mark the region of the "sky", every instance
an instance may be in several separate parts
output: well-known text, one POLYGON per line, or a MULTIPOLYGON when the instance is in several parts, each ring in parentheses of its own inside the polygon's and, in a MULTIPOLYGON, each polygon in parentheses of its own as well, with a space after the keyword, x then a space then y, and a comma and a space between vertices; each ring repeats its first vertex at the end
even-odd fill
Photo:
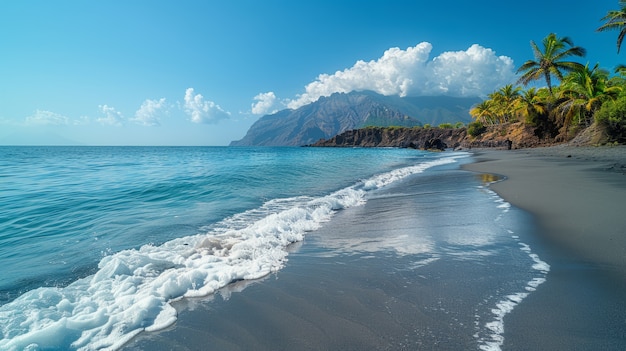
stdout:
POLYGON ((287 108, 296 108, 336 92, 371 90, 387 95, 414 96, 420 95, 483 96, 517 80, 516 69, 533 56, 529 41, 539 42, 550 33, 570 37, 576 45, 587 49, 587 57, 577 60, 611 70, 626 59, 616 51, 617 32, 596 32, 608 10, 619 9, 618 0, 526 1, 459 0, 437 1, 319 0, 315 1, 271 0, 212 0, 196 1, 124 0, 90 1, 4 0, 0 2, 0 145, 225 145, 242 138, 253 123, 266 114, 287 108))

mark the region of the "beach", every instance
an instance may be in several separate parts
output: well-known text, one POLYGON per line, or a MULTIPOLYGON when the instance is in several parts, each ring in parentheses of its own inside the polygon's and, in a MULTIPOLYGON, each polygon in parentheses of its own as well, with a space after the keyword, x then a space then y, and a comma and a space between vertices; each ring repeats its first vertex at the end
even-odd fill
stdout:
POLYGON ((551 264, 551 271, 545 284, 510 315, 506 322, 507 327, 505 349, 598 350, 617 350, 625 348, 626 339, 626 218, 624 214, 626 195, 626 147, 572 147, 559 146, 553 147, 507 151, 476 151, 476 162, 465 166, 469 170, 503 175, 507 179, 490 187, 512 204, 531 213, 537 222, 540 230, 538 237, 542 242, 540 254, 551 264))
MULTIPOLYGON (((395 350, 435 349, 442 350, 482 349, 487 350, 622 350, 626 345, 626 290, 624 256, 625 218, 619 214, 626 189, 622 170, 624 149, 547 148, 528 150, 474 150, 474 162, 463 165, 464 170, 505 177, 488 186, 513 205, 515 237, 530 245, 534 253, 551 266, 545 282, 511 309, 492 310, 506 300, 484 301, 484 311, 480 312, 482 288, 486 286, 499 291, 505 289, 498 281, 515 281, 515 268, 507 267, 495 272, 503 264, 493 257, 472 268, 472 252, 481 252, 475 248, 493 248, 494 244, 471 243, 458 246, 458 241, 485 239, 461 237, 455 228, 442 235, 454 235, 458 250, 454 253, 463 259, 447 261, 429 255, 429 241, 415 238, 393 244, 382 243, 372 237, 382 231, 387 238, 398 238, 417 229, 432 228, 416 218, 415 208, 423 205, 425 190, 407 190, 417 186, 417 181, 401 185, 405 190, 369 200, 364 209, 340 212, 330 225, 307 235, 307 239, 291 248, 290 261, 283 270, 262 280, 232 284, 209 299, 183 300, 177 306, 179 319, 176 325, 160 333, 143 334, 126 346, 124 350, 190 350, 196 347, 225 350, 288 350, 292 349, 395 350), (491 312, 503 315, 499 333, 490 339, 480 334, 491 312), (381 250, 386 244, 421 255, 423 265, 381 250), (397 269, 406 265, 414 265, 411 270, 397 269)), ((443 217, 434 221, 438 227, 465 226, 468 220, 443 217)), ((494 246, 501 249, 509 244, 502 242, 494 246)), ((445 189, 437 197, 446 196, 445 189)), ((435 176, 427 182, 437 182, 435 176)))
POLYGON ((514 205, 531 213, 536 217, 547 239, 573 252, 586 262, 600 265, 626 280, 626 218, 624 211, 626 196, 626 147, 567 147, 561 146, 508 151, 498 150, 493 151, 483 150, 476 152, 476 162, 465 166, 466 169, 478 172, 499 174, 506 177, 506 181, 493 184, 491 188, 514 205))

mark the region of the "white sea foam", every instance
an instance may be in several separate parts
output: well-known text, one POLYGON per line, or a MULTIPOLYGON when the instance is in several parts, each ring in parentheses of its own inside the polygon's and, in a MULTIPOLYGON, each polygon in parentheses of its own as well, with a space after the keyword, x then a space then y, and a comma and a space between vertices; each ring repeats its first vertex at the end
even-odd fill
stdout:
POLYGON ((459 153, 451 156, 418 164, 414 166, 398 169, 394 171, 375 176, 370 179, 363 182, 363 186, 364 190, 369 190, 376 189, 402 179, 410 175, 423 172, 425 170, 434 166, 444 165, 456 162, 457 159, 467 157, 467 154, 459 153))
POLYGON ((267 201, 262 207, 230 217, 217 224, 207 233, 172 240, 159 246, 145 245, 138 249, 126 250, 104 257, 100 262, 96 273, 62 288, 45 287, 27 292, 13 301, 0 307, 1 333, 0 350, 46 349, 115 350, 142 331, 154 331, 168 327, 176 321, 176 312, 169 302, 186 297, 206 296, 232 282, 260 278, 278 270, 284 265, 288 254, 286 247, 292 243, 303 240, 305 233, 317 229, 338 210, 363 204, 366 200, 366 193, 432 167, 455 162, 462 154, 426 162, 373 177, 353 186, 319 198, 299 197, 267 201))
MULTIPOLYGON (((512 235, 511 238, 518 242, 521 251, 527 254, 534 263, 530 266, 538 275, 527 282, 523 292, 519 292, 508 295, 496 303, 496 307, 491 310, 494 319, 485 324, 486 329, 490 331, 488 337, 479 339, 480 349, 488 351, 499 351, 504 342, 504 317, 508 314, 532 292, 536 290, 538 286, 546 281, 546 277, 550 269, 550 265, 540 259, 538 255, 532 252, 531 247, 527 244, 519 241, 519 236, 512 235)), ((491 190, 488 190, 497 205, 504 213, 509 212, 511 205, 491 190)), ((502 214, 496 218, 497 222, 502 216, 502 214)), ((509 234, 513 234, 513 231, 507 230, 509 234)))

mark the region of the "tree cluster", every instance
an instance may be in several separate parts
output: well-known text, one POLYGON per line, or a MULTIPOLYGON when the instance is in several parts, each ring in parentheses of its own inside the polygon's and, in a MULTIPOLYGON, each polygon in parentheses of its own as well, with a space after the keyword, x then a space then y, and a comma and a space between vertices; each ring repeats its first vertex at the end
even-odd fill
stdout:
MULTIPOLYGON (((522 122, 535 126, 538 135, 566 141, 577 132, 594 124, 604 129, 613 141, 626 142, 626 65, 617 67, 613 76, 607 70, 600 68, 598 63, 593 66, 568 60, 573 57, 585 57, 586 49, 574 45, 571 39, 551 33, 543 39, 541 46, 531 41, 534 58, 523 63, 518 70, 520 77, 516 84, 507 85, 490 94, 487 99, 472 108, 469 112, 475 121, 485 125, 489 125, 513 122, 522 122), (535 81, 545 81, 546 87, 521 88, 535 81), (558 81, 559 85, 554 85, 553 81, 558 81)), ((620 10, 611 11, 602 19, 606 22, 597 31, 619 30, 617 45, 618 53, 623 39, 626 35, 626 0, 620 2, 620 10)))

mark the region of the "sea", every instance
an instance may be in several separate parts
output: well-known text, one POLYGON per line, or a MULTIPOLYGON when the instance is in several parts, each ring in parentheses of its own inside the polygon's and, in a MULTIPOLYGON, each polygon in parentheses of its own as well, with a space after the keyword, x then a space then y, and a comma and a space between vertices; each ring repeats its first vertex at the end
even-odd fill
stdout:
MULTIPOLYGON (((505 342, 505 317, 546 281, 550 266, 535 252, 526 217, 488 188, 501 177, 476 174, 461 169, 461 165, 472 161, 472 153, 457 151, 435 152, 390 148, 222 147, 91 147, 0 146, 0 350, 117 350, 129 345, 129 341, 173 329, 185 313, 180 308, 184 301, 209 300, 217 293, 248 282, 263 281, 275 288, 286 282, 294 271, 308 271, 307 281, 315 280, 315 272, 330 263, 366 269, 357 274, 368 283, 351 292, 356 298, 398 283, 404 305, 397 313, 405 315, 413 308, 435 318, 421 329, 403 330, 404 339, 380 338, 361 348, 398 350, 407 345, 443 349, 443 339, 457 347, 450 338, 463 340, 463 349, 499 350, 505 342), (299 260, 304 253, 315 260, 299 260), (454 334, 443 332, 447 327, 456 330, 454 334)), ((336 290, 351 291, 348 278, 336 290)), ((234 289, 239 296, 246 296, 246 289, 234 289)), ((222 302, 236 307, 236 298, 222 302)), ((409 320, 430 320, 409 314, 409 320)), ((384 314, 394 314, 387 303, 384 314)))

